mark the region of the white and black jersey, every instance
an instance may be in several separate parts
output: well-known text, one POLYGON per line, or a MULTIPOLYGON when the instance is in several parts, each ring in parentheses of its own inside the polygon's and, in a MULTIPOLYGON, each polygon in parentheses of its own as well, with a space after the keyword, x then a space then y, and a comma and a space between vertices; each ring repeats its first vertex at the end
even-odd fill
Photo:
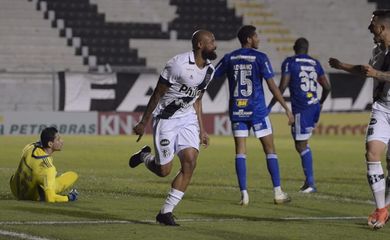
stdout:
POLYGON ((178 118, 195 112, 193 105, 196 100, 199 96, 201 92, 205 91, 214 74, 214 68, 208 60, 207 65, 201 70, 195 63, 194 52, 191 51, 177 55, 168 61, 160 76, 159 81, 160 83, 167 84, 169 88, 165 95, 160 99, 158 104, 153 113, 154 117, 165 119, 178 118))
MULTIPOLYGON (((390 113, 390 83, 378 80, 374 77, 373 88, 373 108, 390 113)), ((372 57, 368 63, 374 68, 381 71, 390 71, 390 52, 386 49, 381 49, 380 45, 376 45, 372 52, 372 57)))

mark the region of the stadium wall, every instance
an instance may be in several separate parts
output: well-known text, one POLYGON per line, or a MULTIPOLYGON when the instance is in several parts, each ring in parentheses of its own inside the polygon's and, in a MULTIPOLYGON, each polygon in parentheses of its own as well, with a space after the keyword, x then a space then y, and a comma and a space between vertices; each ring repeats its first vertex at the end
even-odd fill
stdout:
MULTIPOLYGON (((26 112, 0 112, 0 135, 38 135, 42 129, 48 126, 56 126, 61 134, 68 135, 129 135, 133 133, 132 128, 140 119, 142 113, 128 112, 26 112)), ((314 135, 364 135, 369 117, 369 112, 362 112, 360 113, 326 113, 321 115, 320 121, 315 131, 314 135)), ((227 114, 224 113, 220 114, 204 114, 204 120, 206 130, 209 134, 218 135, 231 135, 231 125, 227 114)), ((273 126, 275 136, 286 136, 290 134, 290 129, 287 123, 287 117, 283 114, 271 114, 271 119, 273 126)), ((146 134, 152 134, 151 123, 146 129, 146 134)))

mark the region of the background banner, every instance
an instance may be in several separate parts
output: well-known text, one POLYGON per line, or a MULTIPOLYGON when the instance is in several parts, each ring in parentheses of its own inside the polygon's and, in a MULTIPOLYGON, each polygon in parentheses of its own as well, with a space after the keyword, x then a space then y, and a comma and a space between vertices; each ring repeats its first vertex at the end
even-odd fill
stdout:
POLYGON ((0 135, 39 135, 43 128, 50 126, 55 126, 61 134, 74 135, 94 135, 98 133, 97 122, 97 112, 0 112, 0 135))
MULTIPOLYGON (((48 126, 56 126, 61 134, 72 135, 129 135, 133 134, 133 128, 140 119, 142 115, 138 112, 0 112, 0 135, 38 135, 42 129, 48 126)), ((315 135, 364 135, 369 119, 369 112, 364 112, 360 113, 323 113, 315 130, 315 135)), ((211 135, 224 135, 231 136, 231 124, 228 115, 224 114, 204 114, 203 120, 206 131, 211 135)), ((270 116, 275 136, 286 135, 290 135, 290 128, 287 124, 287 118, 285 114, 270 114, 270 116)), ((150 135, 152 132, 151 122, 146 126, 145 133, 150 135)))
MULTIPOLYGON (((143 112, 153 91, 159 77, 157 74, 140 74, 122 73, 100 74, 65 73, 61 72, 59 75, 60 86, 59 95, 59 111, 109 111, 132 112, 143 112)), ((330 73, 328 76, 332 85, 332 92, 323 106, 323 111, 363 111, 370 108, 372 99, 372 79, 365 79, 353 75, 342 73, 330 73)), ((226 113, 228 110, 228 82, 224 79, 214 79, 210 84, 206 92, 203 97, 203 109, 205 113, 226 113)), ((264 89, 267 104, 271 100, 272 96, 264 82, 264 89)), ((272 110, 274 112, 282 112, 281 105, 276 104, 272 110)), ((284 95, 289 103, 289 92, 287 89, 284 95)), ((278 82, 280 78, 280 74, 276 74, 274 81, 278 82)), ((318 92, 320 97, 322 89, 319 85, 318 92)))
MULTIPOLYGON (((96 74, 66 73, 62 72, 59 75, 60 86, 59 95, 59 111, 109 111, 132 112, 143 112, 154 89, 157 83, 159 76, 155 74, 132 74, 128 73, 96 74)), ((204 112, 215 113, 226 112, 228 108, 227 96, 228 96, 227 82, 222 79, 220 80, 212 81, 203 97, 203 108, 204 112)))

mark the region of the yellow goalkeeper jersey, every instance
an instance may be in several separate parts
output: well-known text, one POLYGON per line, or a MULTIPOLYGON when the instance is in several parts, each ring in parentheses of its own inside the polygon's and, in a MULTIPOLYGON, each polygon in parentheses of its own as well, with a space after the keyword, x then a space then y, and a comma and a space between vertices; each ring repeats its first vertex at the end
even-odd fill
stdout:
POLYGON ((57 172, 55 167, 53 164, 53 158, 46 153, 39 142, 29 144, 24 147, 18 168, 13 176, 11 177, 10 182, 11 190, 17 199, 22 200, 29 200, 53 202, 67 202, 69 197, 65 196, 59 195, 56 192, 56 178, 57 172))

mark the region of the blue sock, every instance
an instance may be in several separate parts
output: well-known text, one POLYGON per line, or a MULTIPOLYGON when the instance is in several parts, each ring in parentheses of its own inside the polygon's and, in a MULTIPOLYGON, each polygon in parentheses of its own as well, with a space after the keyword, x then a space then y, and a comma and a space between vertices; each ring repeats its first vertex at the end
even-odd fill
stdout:
POLYGON ((305 177, 306 177, 306 184, 308 184, 310 186, 314 186, 313 166, 313 165, 311 149, 308 146, 305 150, 300 153, 301 157, 301 162, 305 177))
POLYGON ((268 154, 266 155, 267 163, 267 167, 272 179, 273 187, 277 187, 280 186, 280 175, 279 170, 278 159, 276 154, 268 154))
POLYGON ((244 154, 237 154, 235 159, 235 163, 236 173, 238 180, 240 190, 247 190, 246 179, 246 155, 244 154))

